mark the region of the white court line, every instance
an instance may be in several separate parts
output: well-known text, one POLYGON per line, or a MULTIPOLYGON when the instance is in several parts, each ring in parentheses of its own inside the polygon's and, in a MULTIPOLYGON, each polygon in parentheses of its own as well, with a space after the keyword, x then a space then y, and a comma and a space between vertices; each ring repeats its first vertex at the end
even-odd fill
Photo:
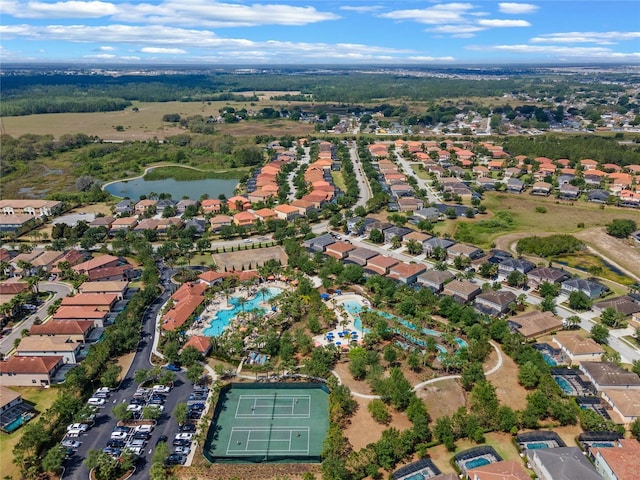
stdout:
POLYGON ((311 395, 289 395, 276 397, 272 395, 240 395, 236 409, 235 418, 250 418, 248 417, 261 418, 273 417, 282 418, 310 418, 311 414, 311 395), (253 400, 251 413, 240 413, 240 405, 246 400, 253 400), (306 400, 307 409, 305 413, 295 413, 297 405, 299 404, 298 400, 306 400), (277 400, 291 400, 291 404, 278 404, 277 400), (270 400, 272 401, 262 404, 261 400, 270 400), (282 413, 282 409, 289 409, 289 412, 282 413))
POLYGON ((310 427, 237 427, 233 427, 229 438, 226 455, 252 455, 292 453, 309 455, 310 435, 310 427), (251 432, 264 431, 270 431, 288 431, 290 436, 289 443, 289 449, 276 449, 272 448, 271 443, 279 443, 287 441, 286 439, 280 440, 262 440, 258 439, 250 440, 251 432), (306 449, 291 449, 291 435, 296 431, 306 433, 307 441, 306 449), (234 433, 237 432, 246 432, 245 445, 243 450, 231 445, 234 438, 234 433), (249 449, 249 441, 256 442, 267 443, 267 449, 249 449))

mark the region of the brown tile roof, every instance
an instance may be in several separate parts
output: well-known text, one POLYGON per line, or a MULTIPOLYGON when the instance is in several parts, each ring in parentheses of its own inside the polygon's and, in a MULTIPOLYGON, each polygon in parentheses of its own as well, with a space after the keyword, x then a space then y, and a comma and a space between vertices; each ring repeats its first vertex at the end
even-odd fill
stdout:
POLYGON ((66 297, 62 299, 61 306, 109 306, 116 302, 117 298, 116 294, 85 293, 84 293, 80 293, 71 297, 66 297))
POLYGON ((208 337, 198 335, 194 335, 189 338, 189 340, 184 344, 183 349, 189 347, 189 346, 193 347, 204 355, 208 352, 211 348, 210 338, 208 337))
POLYGON ((604 349, 591 338, 584 338, 575 333, 564 332, 560 332, 553 337, 553 341, 563 347, 573 355, 596 354, 604 354, 604 349))
POLYGON ((115 280, 111 281, 91 282, 85 282, 77 289, 81 292, 86 293, 98 292, 96 293, 108 292, 119 293, 124 291, 127 287, 129 282, 125 280, 115 280))
POLYGON ((325 253, 330 256, 337 258, 342 258, 342 254, 349 252, 357 248, 351 244, 346 242, 338 241, 326 247, 325 253))
POLYGON ((388 268, 398 264, 399 262, 398 260, 392 257, 381 255, 377 255, 367 261, 367 266, 372 265, 377 266, 383 268, 388 268))
POLYGON ((89 281, 100 281, 98 280, 115 277, 127 278, 127 272, 131 270, 131 265, 124 265, 122 266, 117 266, 101 268, 92 270, 87 273, 89 281))
POLYGON ((196 296, 192 295, 185 298, 173 306, 162 318, 162 327, 164 330, 171 331, 183 325, 194 312, 199 305, 204 302, 204 296, 196 296))
POLYGON ((90 306, 85 307, 83 306, 60 306, 53 316, 54 320, 61 319, 102 319, 106 316, 108 312, 102 311, 90 306))
POLYGON ((474 480, 530 480, 531 478, 524 469, 522 465, 514 460, 505 460, 503 461, 497 462, 471 469, 466 472, 468 477, 474 480))
POLYGON ((593 450, 595 456, 600 456, 606 463, 613 472, 618 480, 637 480, 640 467, 640 445, 637 440, 620 440, 619 442, 623 448, 601 448, 593 450))
POLYGON ((389 276, 406 277, 418 274, 426 270, 426 266, 423 264, 411 264, 403 262, 400 262, 391 267, 389 276))
POLYGON ((9 404, 15 400, 22 397, 20 394, 4 386, 0 385, 0 409, 9 404))
POLYGON ((76 335, 80 334, 84 335, 94 327, 94 323, 92 321, 80 320, 52 320, 40 325, 33 325, 29 331, 30 336, 43 335, 76 335))
POLYGON ((446 284, 446 290, 451 292, 455 294, 461 294, 465 296, 469 295, 479 290, 480 288, 478 285, 469 281, 456 279, 446 284))
POLYGON ((91 259, 85 262, 73 266, 73 270, 77 272, 81 272, 90 271, 90 270, 104 267, 110 264, 110 263, 119 262, 119 258, 108 254, 106 254, 91 259))
POLYGON ((9 359, 0 362, 0 373, 6 374, 10 373, 17 374, 48 374, 62 361, 63 357, 61 356, 17 356, 13 355, 9 359))
POLYGON ((29 290, 29 286, 24 282, 12 281, 7 282, 0 282, 0 294, 5 295, 15 295, 29 290))
POLYGON ((526 337, 531 337, 556 329, 560 329, 563 325, 562 320, 550 312, 533 311, 510 318, 509 321, 521 326, 516 330, 526 337))
POLYGON ((609 389, 602 390, 603 396, 609 397, 608 398, 625 417, 640 417, 640 390, 636 389, 627 390, 609 389))
POLYGON ((60 336, 27 336, 22 338, 20 343, 16 349, 17 353, 24 352, 72 352, 79 348, 81 344, 70 340, 68 337, 60 336))

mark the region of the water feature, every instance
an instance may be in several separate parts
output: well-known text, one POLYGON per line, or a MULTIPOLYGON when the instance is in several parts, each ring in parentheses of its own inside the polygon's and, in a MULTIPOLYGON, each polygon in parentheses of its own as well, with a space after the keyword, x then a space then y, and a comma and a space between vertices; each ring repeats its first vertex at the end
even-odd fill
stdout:
POLYGON ((546 364, 550 366, 557 366, 557 364, 556 360, 547 353, 542 353, 543 358, 546 364))
MULTIPOLYGON (((222 310, 218 311, 211 321, 208 327, 204 329, 203 333, 205 336, 214 337, 221 335, 225 328, 227 328, 231 320, 244 310, 246 312, 250 311, 254 309, 259 309, 258 305, 263 302, 263 294, 257 293, 254 297, 248 300, 243 307, 240 304, 239 297, 229 297, 229 303, 233 308, 226 310, 222 310)), ((275 287, 269 287, 264 296, 264 303, 282 292, 282 289, 275 287)))
POLYGON ((481 458, 476 458, 469 461, 465 463, 465 469, 471 469, 490 464, 491 463, 488 459, 484 457, 479 457, 481 458))
POLYGON ((147 181, 142 177, 114 182, 105 186, 104 190, 117 197, 128 197, 132 199, 137 199, 142 195, 148 195, 150 192, 171 194, 173 199, 180 199, 186 196, 192 199, 197 199, 204 194, 208 194, 210 198, 216 198, 221 194, 225 194, 227 198, 233 196, 238 181, 233 179, 213 179, 189 180, 179 181, 171 178, 147 181))
POLYGON ((526 449, 539 449, 550 448, 549 444, 545 442, 530 442, 532 443, 527 443, 525 446, 526 449))
POLYGON ((564 378, 559 376, 555 376, 554 379, 556 382, 564 392, 568 395, 574 395, 575 391, 571 384, 564 378))

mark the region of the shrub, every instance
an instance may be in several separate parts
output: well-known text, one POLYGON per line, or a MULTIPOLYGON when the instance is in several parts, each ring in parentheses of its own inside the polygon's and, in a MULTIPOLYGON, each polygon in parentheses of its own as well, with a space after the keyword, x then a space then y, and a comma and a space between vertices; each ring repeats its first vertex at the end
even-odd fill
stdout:
POLYGON ((379 399, 375 399, 370 402, 368 406, 368 410, 372 416, 377 422, 385 425, 389 424, 391 420, 391 416, 389 412, 387 407, 383 401, 379 399))

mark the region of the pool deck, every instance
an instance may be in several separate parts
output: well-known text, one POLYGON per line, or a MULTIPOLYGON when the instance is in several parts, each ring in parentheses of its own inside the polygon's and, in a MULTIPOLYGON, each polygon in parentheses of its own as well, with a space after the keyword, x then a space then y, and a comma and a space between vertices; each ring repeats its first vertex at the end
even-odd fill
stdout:
POLYGON ((346 349, 349 345, 349 341, 339 336, 339 333, 358 331, 357 343, 361 345, 363 342, 364 333, 355 327, 355 319, 353 315, 345 309, 339 309, 340 305, 348 300, 352 300, 358 302, 364 307, 371 305, 367 299, 360 295, 352 293, 344 293, 339 295, 335 294, 327 300, 324 301, 327 307, 335 311, 338 319, 338 325, 337 327, 322 334, 313 337, 314 346, 324 346, 341 342, 341 347, 346 349), (342 314, 346 318, 347 322, 344 326, 340 324, 342 314), (331 334, 335 340, 332 342, 326 338, 331 334))

